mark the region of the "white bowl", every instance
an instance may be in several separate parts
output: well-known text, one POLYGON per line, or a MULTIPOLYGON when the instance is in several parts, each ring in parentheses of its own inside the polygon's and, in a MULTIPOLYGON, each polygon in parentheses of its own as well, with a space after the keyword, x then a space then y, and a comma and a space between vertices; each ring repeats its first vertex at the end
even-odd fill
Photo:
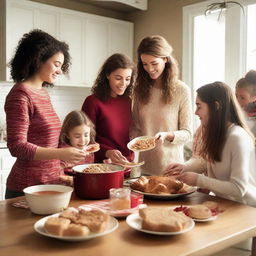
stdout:
POLYGON ((25 194, 26 200, 31 211, 36 214, 45 215, 50 214, 57 213, 68 207, 73 189, 72 187, 61 185, 34 185, 36 186, 31 186, 24 189, 23 191, 25 194), (60 192, 62 193, 54 194, 34 194, 32 193, 39 192, 41 191, 55 191, 60 192))

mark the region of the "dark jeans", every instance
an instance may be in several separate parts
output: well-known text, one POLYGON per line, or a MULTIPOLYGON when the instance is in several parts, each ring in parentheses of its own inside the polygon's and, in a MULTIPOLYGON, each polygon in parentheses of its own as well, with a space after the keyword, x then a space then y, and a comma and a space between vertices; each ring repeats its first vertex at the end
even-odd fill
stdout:
POLYGON ((6 188, 5 199, 16 198, 14 197, 24 196, 24 193, 23 192, 8 190, 10 189, 6 188))

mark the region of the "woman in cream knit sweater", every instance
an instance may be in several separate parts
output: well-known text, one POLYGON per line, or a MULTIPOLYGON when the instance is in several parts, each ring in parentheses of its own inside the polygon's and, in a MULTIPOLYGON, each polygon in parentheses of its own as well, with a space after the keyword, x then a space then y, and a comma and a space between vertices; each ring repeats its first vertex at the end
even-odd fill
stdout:
POLYGON ((138 57, 137 78, 134 90, 133 113, 133 128, 131 132, 131 137, 144 136, 154 136, 156 139, 156 148, 149 151, 141 152, 138 160, 146 162, 141 168, 142 174, 160 174, 171 161, 182 163, 184 161, 183 152, 183 145, 191 139, 191 123, 192 117, 191 96, 189 87, 182 82, 178 80, 178 67, 176 61, 172 55, 172 48, 164 38, 160 36, 151 36, 143 39, 138 48, 138 57))

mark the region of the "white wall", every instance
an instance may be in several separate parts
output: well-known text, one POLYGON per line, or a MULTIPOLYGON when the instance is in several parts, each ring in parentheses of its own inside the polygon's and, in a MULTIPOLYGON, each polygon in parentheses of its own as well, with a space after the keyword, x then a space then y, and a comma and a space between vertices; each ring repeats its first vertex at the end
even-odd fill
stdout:
MULTIPOLYGON (((91 88, 77 87, 66 87, 56 86, 53 88, 49 88, 48 91, 50 95, 52 102, 53 105, 57 113, 61 120, 63 120, 67 113, 73 110, 77 109, 81 109, 82 104, 84 100, 87 96, 91 94, 90 89, 91 88)), ((5 121, 5 117, 4 106, 5 98, 8 93, 12 87, 12 85, 0 82, 0 129, 5 121)))

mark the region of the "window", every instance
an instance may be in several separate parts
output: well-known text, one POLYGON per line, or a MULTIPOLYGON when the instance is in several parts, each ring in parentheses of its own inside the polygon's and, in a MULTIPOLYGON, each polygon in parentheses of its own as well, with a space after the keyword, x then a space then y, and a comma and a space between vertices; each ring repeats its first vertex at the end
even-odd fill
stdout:
POLYGON ((246 69, 247 71, 251 69, 256 69, 256 32, 255 34, 256 20, 255 16, 256 14, 256 4, 251 4, 253 5, 248 5, 247 10, 247 46, 246 69))
POLYGON ((194 17, 194 34, 193 57, 193 84, 195 90, 204 84, 209 83, 216 80, 223 81, 225 76, 224 72, 225 70, 225 16, 223 15, 219 21, 218 18, 219 12, 217 12, 209 16, 201 15, 194 17))
MULTIPOLYGON (((190 86, 192 90, 193 99, 195 99, 196 89, 205 84, 219 80, 225 82, 232 87, 235 87, 236 81, 242 77, 249 69, 256 69, 256 32, 255 34, 256 21, 255 17, 256 11, 256 0, 244 0, 239 2, 244 5, 245 15, 239 6, 234 4, 230 4, 227 9, 221 12, 217 10, 209 15, 205 16, 204 12, 209 4, 219 2, 215 0, 210 0, 183 7, 183 61, 182 65, 183 69, 182 76, 182 80, 190 86)), ((194 123, 194 129, 199 125, 196 117, 194 123)))

